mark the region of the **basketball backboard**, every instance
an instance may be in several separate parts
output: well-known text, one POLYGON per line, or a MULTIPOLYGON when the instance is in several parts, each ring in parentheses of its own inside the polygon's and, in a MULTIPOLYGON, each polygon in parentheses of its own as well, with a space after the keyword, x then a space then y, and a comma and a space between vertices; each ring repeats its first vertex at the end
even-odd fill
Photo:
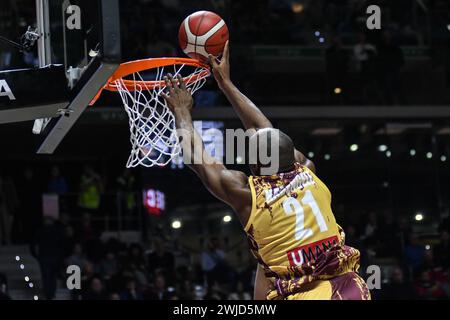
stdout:
POLYGON ((93 99, 118 67, 121 61, 119 0, 36 0, 36 25, 31 27, 38 34, 37 47, 39 67, 19 70, 9 70, 0 72, 0 82, 2 86, 0 104, 0 123, 16 122, 47 118, 36 122, 33 133, 39 133, 43 139, 37 153, 52 154, 93 99))
POLYGON ((51 64, 61 64, 64 68, 68 84, 73 93, 73 97, 67 108, 63 110, 59 119, 46 120, 35 122, 38 127, 38 132, 43 131, 44 140, 37 153, 52 154, 63 139, 107 80, 115 71, 121 61, 119 0, 36 0, 38 29, 44 30, 43 35, 39 41, 39 59, 41 67, 51 64))
MULTIPOLYGON (((41 39, 39 54, 41 66, 52 64, 62 64, 67 72, 72 69, 82 69, 86 67, 100 49, 101 37, 101 26, 103 10, 97 1, 81 0, 37 0, 38 14, 38 20, 42 27, 48 31, 48 36, 41 39), (43 19, 39 19, 39 12, 44 13, 40 15, 43 19)), ((72 84, 75 85, 76 81, 72 84)))

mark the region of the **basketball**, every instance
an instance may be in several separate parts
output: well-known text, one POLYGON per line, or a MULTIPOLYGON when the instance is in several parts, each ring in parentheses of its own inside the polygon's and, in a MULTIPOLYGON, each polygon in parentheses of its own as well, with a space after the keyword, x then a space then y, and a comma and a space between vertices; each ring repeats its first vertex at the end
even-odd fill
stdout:
POLYGON ((225 45, 229 38, 229 33, 227 25, 221 17, 213 12, 205 11, 199 11, 186 18, 181 25, 179 31, 179 43, 185 54, 191 58, 206 62, 208 61, 208 55, 210 54, 216 57, 220 56, 223 52, 225 45))

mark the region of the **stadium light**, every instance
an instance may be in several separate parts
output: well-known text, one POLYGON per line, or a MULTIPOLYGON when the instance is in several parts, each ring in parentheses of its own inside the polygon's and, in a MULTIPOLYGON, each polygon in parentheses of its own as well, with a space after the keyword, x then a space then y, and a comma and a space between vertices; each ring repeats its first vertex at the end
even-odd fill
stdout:
POLYGON ((26 278, 24 278, 26 282, 29 282, 30 280, 31 279, 27 276, 24 277, 26 278))
POLYGON ((387 151, 386 154, 386 155, 389 159, 390 157, 391 159, 392 153, 391 151, 387 151))
POLYGON ((36 295, 35 294, 34 299, 35 301, 39 300, 38 296, 36 295))
POLYGON ((440 159, 442 162, 446 162, 447 161, 447 157, 444 155, 443 156, 442 155, 440 159))
POLYGON ((420 222, 424 220, 424 215, 421 213, 417 213, 415 216, 415 220, 418 222, 420 222))
POLYGON ((381 152, 386 152, 388 149, 387 145, 383 145, 385 144, 381 145, 378 147, 378 151, 381 152))
POLYGON ((326 154, 324 157, 324 159, 328 161, 331 160, 331 155, 330 154, 326 154))
POLYGON ((352 144, 350 147, 350 151, 353 152, 355 152, 359 150, 359 146, 356 144, 352 144))
POLYGON ((314 152, 310 152, 309 151, 308 156, 310 159, 314 158, 315 155, 314 152))
POLYGON ((237 164, 243 164, 244 163, 244 159, 240 156, 237 156, 236 161, 237 164))
POLYGON ((432 159, 433 157, 433 153, 432 152, 428 152, 426 155, 427 159, 432 159))
POLYGON ((410 156, 413 157, 417 154, 416 150, 415 149, 411 149, 410 152, 410 156))
POLYGON ((303 12, 304 10, 304 5, 300 3, 296 2, 293 2, 292 5, 292 9, 293 13, 298 14, 303 12))
POLYGON ((321 35, 320 31, 316 31, 315 34, 316 37, 319 37, 321 35))
POLYGON ((223 221, 226 223, 228 223, 232 221, 232 217, 229 215, 227 215, 223 217, 223 221))
POLYGON ((334 89, 334 93, 337 95, 340 95, 342 92, 342 88, 338 87, 334 89))
POLYGON ((182 225, 181 221, 177 220, 175 220, 174 222, 173 220, 171 227, 172 225, 172 228, 176 230, 181 228, 182 226, 182 225))

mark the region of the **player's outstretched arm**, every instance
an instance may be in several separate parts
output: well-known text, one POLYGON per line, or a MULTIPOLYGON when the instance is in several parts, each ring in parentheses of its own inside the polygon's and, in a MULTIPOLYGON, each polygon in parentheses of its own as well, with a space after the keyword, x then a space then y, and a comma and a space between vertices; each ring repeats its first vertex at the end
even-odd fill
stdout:
POLYGON ((239 90, 233 83, 230 76, 229 49, 229 42, 227 42, 224 51, 220 64, 211 54, 209 57, 211 65, 213 69, 213 73, 219 87, 225 95, 236 112, 247 130, 255 129, 255 130, 273 127, 270 121, 252 101, 242 93, 239 90))
MULTIPOLYGON (((221 61, 219 62, 211 54, 209 57, 211 65, 213 69, 213 73, 219 87, 225 95, 231 104, 241 120, 244 126, 248 130, 255 130, 267 128, 273 128, 273 126, 269 119, 265 116, 261 110, 233 84, 230 74, 230 65, 229 58, 230 56, 229 43, 227 41, 221 61)), ((310 168, 315 173, 315 166, 304 154, 297 150, 296 149, 295 154, 296 161, 310 168)))
POLYGON ((243 172, 229 170, 221 163, 218 162, 206 152, 201 136, 196 131, 193 125, 191 114, 193 103, 193 98, 180 75, 176 80, 170 75, 164 79, 169 90, 169 94, 162 94, 175 116, 179 136, 184 158, 186 163, 199 177, 207 189, 216 197, 231 206, 239 216, 241 222, 245 225, 247 222, 250 214, 252 202, 252 198, 247 176, 243 172))

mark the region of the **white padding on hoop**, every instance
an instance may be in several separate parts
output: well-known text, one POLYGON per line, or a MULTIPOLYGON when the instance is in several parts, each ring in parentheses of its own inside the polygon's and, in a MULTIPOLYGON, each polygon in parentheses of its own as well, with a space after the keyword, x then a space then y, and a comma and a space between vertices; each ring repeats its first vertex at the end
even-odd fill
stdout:
MULTIPOLYGON (((126 111, 129 117, 130 133, 130 140, 132 147, 131 153, 127 165, 128 169, 141 165, 146 167, 165 166, 169 164, 172 160, 180 155, 181 149, 176 129, 175 117, 168 107, 166 101, 162 98, 161 93, 165 90, 165 86, 159 86, 153 89, 148 88, 145 84, 143 76, 139 73, 132 74, 132 77, 135 82, 132 92, 126 87, 123 79, 117 80, 114 84, 117 88, 121 96, 126 111)), ((203 86, 206 81, 208 74, 203 72, 204 68, 198 68, 186 78, 187 86, 194 93, 203 86)), ((170 72, 176 77, 178 74, 182 74, 185 65, 178 65, 170 68, 170 72)), ((156 81, 161 81, 163 77, 166 73, 163 67, 156 69, 156 81)))

